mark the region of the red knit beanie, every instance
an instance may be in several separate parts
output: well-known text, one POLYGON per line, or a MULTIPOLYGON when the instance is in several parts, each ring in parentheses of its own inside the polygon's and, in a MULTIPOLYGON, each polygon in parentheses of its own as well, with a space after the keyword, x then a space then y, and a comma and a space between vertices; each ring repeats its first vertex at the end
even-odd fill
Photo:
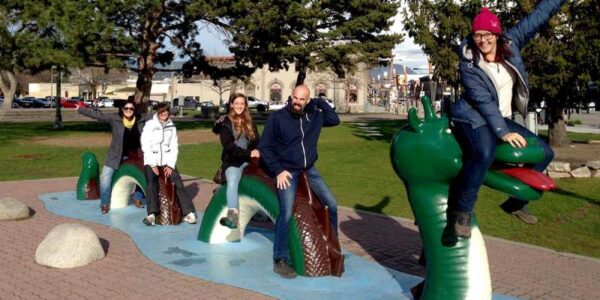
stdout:
POLYGON ((473 20, 472 27, 472 31, 475 32, 479 30, 485 30, 497 34, 502 34, 502 29, 500 21, 496 15, 492 14, 488 8, 483 7, 473 20))

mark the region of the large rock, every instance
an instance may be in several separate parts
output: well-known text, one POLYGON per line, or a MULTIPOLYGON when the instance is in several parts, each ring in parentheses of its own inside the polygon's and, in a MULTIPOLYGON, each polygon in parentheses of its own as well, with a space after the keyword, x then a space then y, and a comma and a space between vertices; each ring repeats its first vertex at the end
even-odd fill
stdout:
POLYGON ((592 177, 599 178, 600 178, 600 170, 595 170, 592 176, 592 177))
POLYGON ((574 169, 569 173, 575 178, 587 178, 591 177, 591 173, 589 168, 585 166, 574 169))
POLYGON ((23 203, 15 198, 11 197, 7 197, 0 199, 0 220, 15 220, 27 218, 29 217, 29 208, 23 203))
POLYGON ((555 161, 557 162, 552 162, 548 165, 547 169, 550 173, 550 171, 555 172, 569 172, 571 171, 570 164, 567 162, 563 162, 555 161))
POLYGON ((550 178, 557 179, 566 178, 570 178, 572 177, 570 173, 566 172, 560 172, 548 171, 548 175, 550 178))
POLYGON ((83 225, 75 223, 66 223, 58 225, 52 229, 38 247, 36 251, 35 258, 36 262, 41 265, 57 268, 70 268, 83 266, 100 259, 105 256, 104 251, 96 234, 89 228, 83 225))
POLYGON ((600 170, 600 160, 596 160, 594 161, 588 161, 586 164, 587 167, 594 170, 600 170))

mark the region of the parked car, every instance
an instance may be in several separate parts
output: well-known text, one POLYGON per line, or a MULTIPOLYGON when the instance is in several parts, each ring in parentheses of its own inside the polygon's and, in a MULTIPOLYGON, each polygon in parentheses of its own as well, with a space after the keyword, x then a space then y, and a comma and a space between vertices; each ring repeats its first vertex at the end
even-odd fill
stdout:
POLYGON ((196 101, 193 97, 188 96, 183 98, 183 105, 180 105, 181 101, 181 98, 177 99, 175 103, 174 101, 174 106, 182 106, 182 108, 188 109, 201 110, 201 106, 200 102, 196 101))
POLYGON ((55 96, 46 96, 44 99, 48 100, 51 106, 52 107, 56 107, 56 103, 57 97, 55 96))
POLYGON ((44 98, 35 98, 33 101, 33 107, 38 108, 49 108, 51 107, 51 103, 48 99, 44 98))
POLYGON ((248 102, 248 108, 251 110, 255 110, 259 112, 265 112, 269 110, 269 103, 265 101, 261 100, 258 99, 252 96, 247 96, 248 102))
POLYGON ((280 109, 284 107, 285 107, 286 103, 282 102, 271 102, 269 105, 269 111, 275 111, 280 109))
POLYGON ((213 107, 215 106, 213 102, 211 101, 202 101, 204 102, 200 102, 200 106, 203 107, 213 107))
POLYGON ((101 96, 103 97, 98 97, 96 100, 97 106, 101 108, 113 107, 114 103, 112 99, 108 98, 109 97, 101 96))
POLYGON ((79 105, 81 106, 82 105, 87 108, 89 108, 89 105, 83 102, 83 100, 79 101, 76 99, 71 98, 69 99, 61 99, 61 106, 64 108, 76 108, 78 104, 79 105))
MULTIPOLYGON (((30 108, 34 107, 34 99, 36 98, 30 97, 26 97, 19 99, 20 98, 15 98, 13 99, 13 103, 15 103, 19 106, 16 107, 26 108, 30 108)), ((14 105, 13 106, 14 108, 14 105)))

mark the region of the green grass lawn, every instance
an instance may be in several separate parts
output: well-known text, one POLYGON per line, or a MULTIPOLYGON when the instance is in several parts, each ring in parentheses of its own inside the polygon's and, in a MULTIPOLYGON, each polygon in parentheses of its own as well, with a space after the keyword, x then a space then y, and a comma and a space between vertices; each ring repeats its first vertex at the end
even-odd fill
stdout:
MULTIPOLYGON (((535 225, 527 225, 506 214, 498 206, 507 198, 503 194, 484 187, 480 193, 476 211, 481 229, 485 234, 563 251, 600 258, 600 178, 557 180, 560 190, 544 194, 543 198, 530 204, 530 210, 541 220, 535 225)), ((323 130, 319 144, 319 159, 317 166, 334 193, 340 205, 353 208, 358 208, 388 215, 412 218, 403 184, 393 171, 389 159, 390 137, 403 125, 404 121, 375 121, 369 125, 379 127, 383 137, 369 137, 362 135, 355 125, 347 124, 323 130)), ((32 139, 41 137, 72 136, 103 133, 108 134, 108 126, 95 122, 65 123, 65 131, 54 131, 51 123, 0 123, 0 160, 4 171, 0 173, 0 181, 73 176, 79 176, 82 152, 89 151, 94 152, 102 163, 107 147, 88 147, 84 145, 77 147, 46 146, 32 143, 32 139)), ((210 179, 219 165, 221 146, 216 142, 181 146, 178 167, 183 174, 210 179)), ((176 123, 179 130, 189 130, 199 128, 210 128, 211 122, 176 123)), ((590 137, 598 140, 598 135, 590 137)))

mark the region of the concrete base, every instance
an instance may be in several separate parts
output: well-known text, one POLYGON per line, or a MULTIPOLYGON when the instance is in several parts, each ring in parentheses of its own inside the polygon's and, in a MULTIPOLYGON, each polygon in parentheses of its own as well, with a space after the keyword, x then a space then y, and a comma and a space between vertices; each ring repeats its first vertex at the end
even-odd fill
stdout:
MULTIPOLYGON (((120 230, 130 236, 142 253, 152 261, 166 268, 191 276, 218 283, 226 284, 255 291, 278 298, 292 299, 412 299, 410 288, 420 282, 421 278, 392 270, 349 253, 345 253, 345 271, 342 277, 318 277, 314 278, 300 277, 291 280, 282 278, 272 272, 272 249, 273 231, 251 227, 247 228, 244 237, 239 243, 207 244, 197 240, 202 214, 198 212, 198 225, 183 224, 176 226, 159 226, 149 227, 141 223, 146 211, 131 206, 118 210, 113 210, 107 215, 100 214, 97 201, 77 201, 75 192, 68 192, 44 194, 38 196, 48 211, 63 216, 103 224, 120 230)), ((494 294, 494 299, 502 300, 515 298, 494 294)))

